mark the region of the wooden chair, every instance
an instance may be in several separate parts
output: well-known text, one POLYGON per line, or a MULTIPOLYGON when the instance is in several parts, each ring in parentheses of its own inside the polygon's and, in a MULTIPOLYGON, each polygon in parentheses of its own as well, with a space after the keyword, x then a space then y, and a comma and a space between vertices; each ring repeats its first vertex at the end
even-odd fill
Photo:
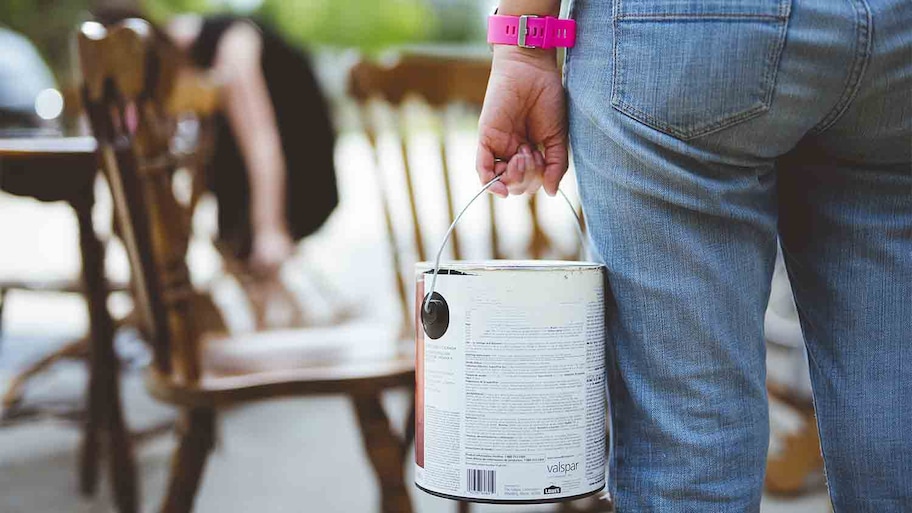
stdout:
POLYGON ((380 400, 381 393, 390 387, 414 387, 414 358, 397 343, 400 330, 365 325, 255 334, 233 338, 209 334, 196 321, 193 292, 185 259, 188 241, 187 205, 180 204, 173 192, 172 180, 175 164, 169 156, 168 137, 175 117, 168 109, 181 56, 157 45, 149 25, 139 20, 129 20, 108 29, 96 23, 83 24, 77 38, 83 74, 85 103, 98 144, 103 170, 110 184, 119 225, 130 261, 135 293, 153 349, 154 361, 148 372, 147 385, 153 396, 183 409, 180 440, 174 456, 169 488, 161 511, 169 513, 190 512, 206 461, 213 444, 217 407, 290 395, 341 394, 353 399, 361 429, 364 446, 381 485, 383 513, 411 513, 403 475, 403 462, 411 438, 393 433, 380 400))
MULTIPOLYGON (((415 279, 413 263, 435 257, 438 242, 458 211, 480 187, 474 168, 474 145, 468 148, 472 158, 463 160, 466 166, 453 175, 449 170, 458 153, 451 143, 453 133, 458 130, 461 112, 464 127, 477 125, 477 117, 484 100, 491 63, 489 54, 463 56, 417 51, 403 53, 382 63, 364 61, 357 64, 350 73, 349 92, 358 101, 360 118, 366 136, 373 150, 376 173, 403 322, 412 323, 415 279), (433 134, 439 153, 437 159, 416 161, 412 140, 416 131, 433 134), (382 140, 386 135, 382 126, 391 127, 398 151, 398 163, 383 158, 382 140), (432 122, 430 129, 410 127, 408 111, 414 100, 428 108, 418 123, 432 122), (431 227, 428 214, 432 207, 444 210, 444 215, 435 216, 441 223, 431 227), (393 183, 404 184, 405 196, 397 195, 393 183), (437 184, 429 184, 428 174, 438 174, 437 184)), ((471 227, 467 217, 451 236, 449 256, 456 259, 472 258, 577 259, 581 256, 573 217, 562 204, 557 211, 563 221, 559 229, 568 235, 569 244, 557 244, 555 233, 547 230, 541 218, 536 196, 510 199, 518 207, 509 215, 509 224, 498 207, 502 201, 488 194, 487 216, 476 217, 471 227), (507 249, 501 239, 509 226, 523 225, 517 215, 526 214, 526 242, 507 249), (467 236, 487 233, 486 243, 468 247, 467 236)), ((612 512, 610 500, 606 495, 595 499, 560 505, 560 512, 612 512)), ((468 512, 471 504, 460 501, 459 512, 468 512)))

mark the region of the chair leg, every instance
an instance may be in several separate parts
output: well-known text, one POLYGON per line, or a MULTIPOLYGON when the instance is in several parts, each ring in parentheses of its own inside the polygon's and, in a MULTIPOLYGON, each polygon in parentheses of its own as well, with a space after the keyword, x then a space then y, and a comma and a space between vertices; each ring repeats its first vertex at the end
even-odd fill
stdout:
POLYGON ((471 509, 471 503, 467 502, 459 502, 458 505, 458 513, 470 513, 471 509))
POLYGON ((86 419, 84 427, 79 467, 79 477, 80 491, 84 497, 91 497, 95 495, 97 488, 102 435, 107 427, 110 407, 107 403, 110 399, 106 390, 107 384, 105 365, 110 358, 104 355, 105 351, 102 345, 93 340, 90 349, 88 361, 88 389, 86 395, 86 419))
POLYGON ((408 418, 405 425, 403 442, 402 447, 402 457, 405 459, 410 448, 414 441, 416 425, 416 414, 414 394, 414 389, 412 392, 412 399, 410 403, 410 410, 408 418))
POLYGON ((78 219, 83 285, 88 305, 90 334, 88 356, 89 366, 88 416, 80 465, 80 488, 84 494, 93 495, 97 485, 99 450, 99 439, 103 434, 111 461, 112 483, 116 502, 120 513, 135 513, 137 509, 137 496, 132 451, 124 425, 120 404, 119 381, 119 363, 113 346, 114 324, 107 307, 108 288, 104 273, 104 251, 92 224, 92 207, 95 200, 89 192, 70 201, 78 219))
POLYGON ((214 446, 215 432, 215 412, 211 409, 194 409, 185 413, 181 430, 180 441, 172 461, 171 475, 166 499, 160 513, 190 513, 193 509, 194 502, 208 456, 214 446))
POLYGON ((89 193, 70 202, 76 214, 79 228, 79 242, 82 261, 82 280, 88 308, 89 320, 89 341, 88 364, 89 378, 87 394, 87 417, 83 437, 79 479, 81 492, 87 496, 94 495, 97 487, 100 444, 100 436, 106 424, 106 402, 108 398, 104 392, 108 381, 105 377, 105 368, 112 360, 117 360, 113 355, 113 324, 107 309, 107 288, 104 275, 103 250, 94 230, 91 213, 95 198, 89 193))
POLYGON ((413 509, 405 486, 404 471, 403 441, 393 433, 381 402, 380 393, 376 393, 352 396, 354 403, 365 448, 381 487, 381 513, 412 513, 413 509))
POLYGON ((107 388, 109 392, 107 418, 108 422, 107 429, 109 448, 109 463, 111 481, 115 502, 120 513, 135 513, 138 509, 138 487, 136 477, 136 470, 133 452, 131 436, 125 425, 121 407, 117 373, 114 372, 111 378, 112 384, 107 388))
POLYGON ((90 388, 88 396, 88 409, 80 465, 80 490, 86 496, 93 496, 97 487, 101 439, 106 442, 113 496, 119 513, 135 513, 138 508, 138 497, 135 465, 130 435, 125 426, 119 398, 117 362, 112 352, 105 360, 107 368, 95 368, 90 374, 90 388))
POLYGON ((86 497, 91 497, 95 495, 98 479, 99 441, 99 433, 102 422, 102 400, 95 392, 98 388, 96 381, 100 378, 90 372, 89 381, 89 390, 87 396, 87 408, 86 421, 84 426, 79 468, 79 488, 82 495, 86 497))

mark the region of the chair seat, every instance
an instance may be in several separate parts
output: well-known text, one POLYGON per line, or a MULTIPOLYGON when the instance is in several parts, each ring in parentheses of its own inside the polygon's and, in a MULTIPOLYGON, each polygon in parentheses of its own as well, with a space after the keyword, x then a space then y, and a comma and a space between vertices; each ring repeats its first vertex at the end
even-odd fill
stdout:
POLYGON ((153 395, 167 402, 195 406, 212 406, 278 396, 318 394, 374 392, 379 388, 413 385, 414 381, 414 352, 402 352, 413 345, 399 338, 396 331, 383 324, 354 322, 335 327, 260 332, 228 337, 212 337, 205 341, 201 359, 201 379, 191 384, 179 383, 154 371, 150 371, 148 383, 153 395))

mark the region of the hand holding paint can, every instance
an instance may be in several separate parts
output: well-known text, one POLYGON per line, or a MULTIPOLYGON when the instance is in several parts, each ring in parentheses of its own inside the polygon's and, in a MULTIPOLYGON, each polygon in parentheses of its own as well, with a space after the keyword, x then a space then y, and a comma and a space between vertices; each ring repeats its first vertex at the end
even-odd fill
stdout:
POLYGON ((605 484, 606 429, 604 287, 604 266, 589 262, 515 261, 456 262, 439 265, 439 252, 436 264, 417 264, 416 325, 416 485, 428 493, 457 500, 511 504, 552 502, 577 499, 602 491, 605 484))

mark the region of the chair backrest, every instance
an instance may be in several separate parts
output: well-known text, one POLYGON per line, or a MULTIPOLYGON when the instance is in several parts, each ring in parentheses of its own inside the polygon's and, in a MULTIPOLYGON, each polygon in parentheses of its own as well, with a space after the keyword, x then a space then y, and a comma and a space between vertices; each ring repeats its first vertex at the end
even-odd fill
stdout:
MULTIPOLYGON (((410 290, 414 287, 414 262, 432 260, 443 233, 470 196, 480 188, 474 170, 474 146, 454 141, 455 132, 472 133, 467 128, 474 128, 484 99, 491 63, 489 56, 460 56, 413 53, 401 55, 389 62, 362 61, 354 66, 349 76, 349 92, 357 101, 363 130, 372 148, 385 225, 390 247, 404 327, 411 326, 410 290), (384 156, 381 139, 385 134, 381 117, 385 111, 398 141, 399 162, 395 166, 384 156), (417 159, 412 137, 416 131, 432 136, 440 154, 436 157, 417 159), (413 99, 427 107, 421 122, 410 125, 408 111, 413 99), (463 159, 457 174, 450 173, 451 164, 459 159, 458 151, 471 152, 471 159, 463 159), (422 205, 441 205, 445 215, 428 216, 422 205), (435 180, 427 180, 427 175, 436 172, 440 176, 435 180), (394 184, 404 184, 404 197, 394 184), (415 130, 416 124, 422 124, 425 130, 415 130), (404 208, 406 215, 395 215, 404 208)), ((509 200, 525 203, 510 213, 508 226, 493 195, 488 195, 487 215, 473 217, 470 225, 459 225, 449 240, 449 258, 464 259, 470 254, 474 258, 543 258, 576 259, 579 255, 573 216, 566 212, 564 226, 573 237, 569 247, 559 248, 541 222, 536 197, 509 200), (505 228, 512 228, 525 222, 525 244, 511 250, 501 241, 505 228), (469 235, 487 234, 486 248, 476 244, 470 249, 465 243, 469 235)))
POLYGON ((185 259, 190 235, 190 205, 177 200, 172 180, 174 173, 180 163, 170 149, 177 122, 176 111, 196 108, 202 111, 214 108, 215 93, 207 93, 205 85, 197 85, 199 101, 193 106, 187 97, 184 86, 178 87, 178 71, 185 61, 176 48, 160 40, 147 22, 130 18, 109 28, 90 21, 82 25, 76 38, 83 79, 82 88, 83 100, 98 147, 104 173, 112 193, 117 227, 129 257, 135 299, 153 348, 155 369, 179 380, 192 381, 199 377, 198 330, 191 311, 195 297, 185 259))

